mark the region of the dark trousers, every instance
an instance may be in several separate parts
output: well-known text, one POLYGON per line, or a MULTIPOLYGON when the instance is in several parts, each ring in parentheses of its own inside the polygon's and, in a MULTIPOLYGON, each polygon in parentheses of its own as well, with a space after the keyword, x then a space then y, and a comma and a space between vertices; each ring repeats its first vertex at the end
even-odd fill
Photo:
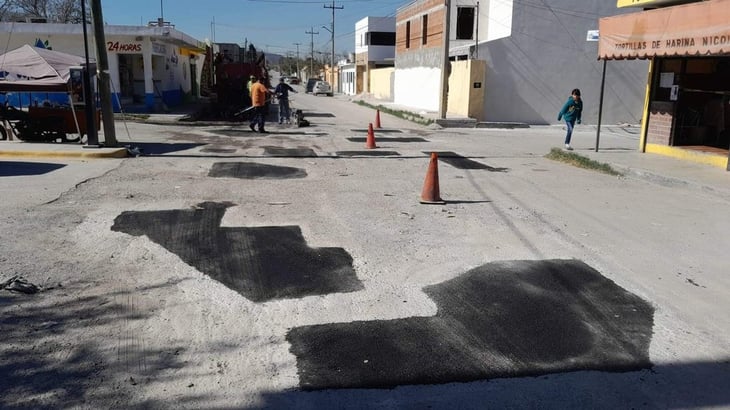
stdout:
POLYGON ((267 112, 267 105, 259 106, 254 108, 254 113, 250 124, 253 126, 258 125, 258 131, 264 130, 265 121, 267 112))

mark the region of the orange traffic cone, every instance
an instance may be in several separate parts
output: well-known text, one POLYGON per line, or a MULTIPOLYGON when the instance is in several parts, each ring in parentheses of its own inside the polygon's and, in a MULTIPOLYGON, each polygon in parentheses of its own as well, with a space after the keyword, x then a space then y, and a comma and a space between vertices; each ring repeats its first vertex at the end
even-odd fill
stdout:
POLYGON ((438 170, 438 153, 432 152, 430 157, 430 161, 421 196, 420 203, 425 204, 446 204, 440 197, 438 170))
POLYGON ((368 129, 368 133, 366 143, 366 148, 368 149, 372 149, 377 148, 374 135, 373 127, 372 123, 369 123, 368 129))
POLYGON ((376 109, 376 113, 375 128, 381 129, 380 113, 379 108, 377 111, 376 109))

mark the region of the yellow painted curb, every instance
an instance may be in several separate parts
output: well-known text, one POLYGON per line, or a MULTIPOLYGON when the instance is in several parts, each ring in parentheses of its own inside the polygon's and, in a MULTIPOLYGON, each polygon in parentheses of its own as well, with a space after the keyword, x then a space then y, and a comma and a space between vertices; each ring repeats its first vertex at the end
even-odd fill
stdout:
POLYGON ((645 152, 663 155, 679 159, 718 167, 726 169, 728 164, 728 157, 722 155, 704 152, 685 149, 679 147, 675 147, 655 144, 647 144, 645 152))
POLYGON ((127 157, 127 149, 117 149, 112 151, 100 152, 94 152, 93 149, 86 149, 80 148, 85 151, 25 151, 17 150, 6 151, 0 150, 0 157, 27 157, 50 158, 123 158, 127 157))

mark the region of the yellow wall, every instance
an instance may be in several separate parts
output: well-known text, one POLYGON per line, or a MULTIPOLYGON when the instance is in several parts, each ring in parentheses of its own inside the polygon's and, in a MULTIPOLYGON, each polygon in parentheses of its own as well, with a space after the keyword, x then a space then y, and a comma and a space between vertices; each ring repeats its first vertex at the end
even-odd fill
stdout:
POLYGON ((449 76, 449 82, 447 112, 450 114, 472 118, 482 121, 484 110, 484 99, 485 93, 484 84, 486 72, 486 62, 482 60, 451 61, 451 72, 449 76), (474 87, 478 82, 482 86, 478 88, 474 87))
POLYGON ((707 153, 678 147, 647 143, 645 152, 663 155, 679 159, 727 169, 728 165, 728 159, 725 154, 707 153))
POLYGON ((370 92, 374 98, 391 101, 393 100, 392 80, 394 76, 394 67, 389 67, 387 68, 372 69, 369 71, 370 77, 370 92))

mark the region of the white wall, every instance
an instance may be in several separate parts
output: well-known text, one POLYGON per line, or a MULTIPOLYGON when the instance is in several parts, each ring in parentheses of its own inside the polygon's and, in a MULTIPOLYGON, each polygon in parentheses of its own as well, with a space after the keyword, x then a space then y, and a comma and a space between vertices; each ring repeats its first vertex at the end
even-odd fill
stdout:
MULTIPOLYGON (((497 31, 509 24, 512 28, 509 36, 479 44, 478 58, 486 61, 484 118, 488 121, 513 121, 534 124, 557 124, 557 113, 574 88, 581 88, 584 106, 583 123, 593 124, 597 122, 602 69, 602 62, 597 60, 597 42, 586 42, 587 30, 597 29, 598 16, 617 15, 628 11, 616 8, 616 3, 602 0, 561 0, 558 5, 546 4, 537 8, 525 2, 515 2, 507 8, 506 0, 489 0, 496 5, 489 23, 497 31)), ((647 73, 647 62, 639 60, 608 62, 602 121, 607 124, 626 123, 637 124, 641 118, 647 73)))
POLYGON ((355 26, 355 53, 358 54, 367 52, 369 61, 381 61, 388 59, 394 58, 395 50, 395 46, 369 46, 365 43, 367 32, 395 32, 395 17, 371 17, 369 16, 357 22, 355 26))
POLYGON ((475 17, 475 28, 472 40, 456 40, 456 33, 459 7, 477 7, 477 0, 456 0, 451 3, 452 7, 450 18, 450 49, 465 49, 476 44, 476 37, 480 43, 490 41, 510 36, 512 29, 513 0, 478 0, 478 16, 475 17))
POLYGON ((487 9, 486 18, 481 19, 479 26, 480 36, 480 42, 482 37, 481 32, 486 34, 485 41, 490 41, 511 36, 512 29, 513 0, 499 0, 497 1, 489 1, 487 9))
POLYGON ((440 93, 441 70, 437 68, 415 67, 413 68, 399 69, 395 70, 394 91, 394 103, 400 105, 417 108, 428 111, 438 111, 439 107, 440 93))

